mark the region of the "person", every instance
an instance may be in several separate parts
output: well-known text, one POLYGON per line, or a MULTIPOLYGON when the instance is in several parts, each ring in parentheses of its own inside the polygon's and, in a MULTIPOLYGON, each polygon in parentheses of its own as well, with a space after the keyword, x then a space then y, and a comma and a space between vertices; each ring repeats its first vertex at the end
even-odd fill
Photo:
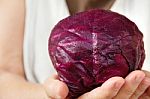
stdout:
POLYGON ((137 24, 140 29, 144 34, 144 38, 146 53, 147 56, 143 68, 145 70, 137 70, 132 72, 125 78, 117 77, 113 77, 109 79, 101 86, 96 88, 91 91, 82 95, 77 99, 141 99, 150 99, 150 74, 148 65, 150 64, 150 53, 148 50, 150 47, 148 43, 150 29, 149 30, 150 17, 149 19, 150 11, 150 1, 148 0, 111 0, 83 0, 85 1, 79 0, 20 0, 0 0, 0 99, 67 99, 67 95, 69 91, 66 84, 58 80, 58 77, 53 68, 48 55, 47 45, 50 31, 58 21, 64 18, 70 14, 73 14, 77 12, 97 7, 106 9, 110 9, 114 11, 118 12, 126 16, 137 24))

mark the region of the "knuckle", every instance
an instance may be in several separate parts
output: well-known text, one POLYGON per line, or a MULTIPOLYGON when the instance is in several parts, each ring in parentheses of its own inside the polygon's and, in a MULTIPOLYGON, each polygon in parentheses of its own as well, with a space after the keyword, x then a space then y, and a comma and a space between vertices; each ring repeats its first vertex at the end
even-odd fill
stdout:
POLYGON ((132 96, 131 99, 136 99, 140 96, 139 93, 135 92, 132 96))
POLYGON ((134 93, 134 91, 132 90, 125 90, 124 94, 128 96, 132 96, 134 93))

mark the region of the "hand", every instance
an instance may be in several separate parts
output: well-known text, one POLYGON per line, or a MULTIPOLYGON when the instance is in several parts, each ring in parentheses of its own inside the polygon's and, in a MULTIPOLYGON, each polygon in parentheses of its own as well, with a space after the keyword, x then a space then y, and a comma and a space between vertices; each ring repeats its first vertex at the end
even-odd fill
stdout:
MULTIPOLYGON (((148 95, 150 95, 150 73, 146 71, 141 71, 137 70, 132 72, 124 79, 120 77, 113 77, 109 79, 100 87, 98 87, 89 92, 86 93, 79 97, 78 99, 150 99, 148 95)), ((68 93, 68 88, 66 84, 58 80, 56 75, 51 78, 50 78, 46 81, 44 85, 46 89, 48 94, 51 98, 49 99, 66 99, 66 97, 68 93), (57 90, 54 90, 55 89, 57 90)))
MULTIPOLYGON (((119 90, 124 83, 124 79, 120 77, 114 77, 112 78, 111 78, 102 85, 102 86, 95 89, 90 92, 86 93, 78 98, 79 99, 103 99, 105 97, 107 99, 109 99, 106 97, 110 96, 110 92, 113 98, 113 95, 114 97, 118 89, 119 92, 119 90), (109 93, 106 93, 107 92, 109 93)), ((50 77, 45 81, 44 86, 45 89, 47 93, 50 98, 51 99, 68 99, 66 98, 67 96, 69 91, 68 90, 67 86, 65 85, 66 84, 58 80, 58 76, 56 75, 52 75, 54 76, 50 77)))
POLYGON ((102 86, 95 89, 90 92, 86 93, 77 99, 150 99, 150 80, 149 76, 150 78, 150 73, 145 71, 141 71, 137 70, 132 72, 124 79, 120 77, 113 77, 106 81, 102 86))
POLYGON ((128 75, 125 79, 125 83, 114 98, 112 99, 140 99, 138 98, 142 96, 143 98, 143 99, 147 99, 146 97, 144 98, 143 96, 143 95, 150 85, 150 78, 146 76, 146 74, 142 71, 136 70, 138 71, 134 71, 128 75))

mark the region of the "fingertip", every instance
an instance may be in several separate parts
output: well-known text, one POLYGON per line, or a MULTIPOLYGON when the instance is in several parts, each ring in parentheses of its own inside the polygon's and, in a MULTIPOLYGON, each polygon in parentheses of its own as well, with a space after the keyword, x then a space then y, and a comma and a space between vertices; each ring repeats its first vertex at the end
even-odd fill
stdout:
POLYGON ((150 78, 146 77, 145 77, 141 83, 142 85, 146 86, 150 86, 150 78))
POLYGON ((53 74, 52 76, 51 74, 51 77, 48 77, 52 79, 57 79, 58 80, 59 79, 58 74, 53 74))
POLYGON ((132 72, 128 75, 139 75, 144 78, 146 75, 142 70, 136 70, 132 72))
POLYGON ((69 90, 67 86, 64 82, 59 81, 59 83, 60 83, 58 88, 57 91, 57 92, 61 98, 61 99, 65 99, 67 96, 69 92, 69 90))
POLYGON ((124 78, 116 76, 117 77, 114 77, 110 78, 110 80, 122 82, 126 81, 125 80, 124 78))
POLYGON ((145 74, 145 76, 150 77, 150 71, 142 70, 145 74))
POLYGON ((121 77, 116 77, 118 78, 115 78, 114 84, 114 88, 116 88, 118 90, 124 85, 125 81, 126 80, 121 77))
POLYGON ((43 85, 46 91, 47 95, 53 98, 59 99, 63 99, 66 98, 67 94, 68 95, 69 90, 67 86, 64 82, 58 80, 54 80, 50 79, 51 80, 47 80, 43 85))
POLYGON ((113 77, 109 79, 101 86, 111 87, 110 88, 114 90, 118 90, 122 87, 125 82, 125 80, 121 77, 113 77))
POLYGON ((141 82, 145 77, 146 76, 144 72, 140 70, 136 70, 132 72, 125 78, 127 81, 137 82, 141 82))
POLYGON ((115 95, 116 97, 116 95, 121 87, 122 87, 125 82, 125 80, 121 77, 113 77, 107 80, 107 81, 103 83, 101 87, 98 87, 88 93, 83 96, 88 97, 88 99, 112 99, 115 95))

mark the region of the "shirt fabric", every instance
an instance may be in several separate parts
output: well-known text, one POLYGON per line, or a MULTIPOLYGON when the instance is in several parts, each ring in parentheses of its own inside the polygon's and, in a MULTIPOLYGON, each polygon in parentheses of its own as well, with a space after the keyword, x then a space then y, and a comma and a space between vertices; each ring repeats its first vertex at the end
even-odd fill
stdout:
POLYGON ((68 16, 69 14, 67 6, 65 2, 65 0, 26 0, 26 17, 25 26, 24 45, 24 67, 26 76, 29 81, 36 82, 42 82, 48 77, 55 72, 51 62, 50 59, 48 52, 48 40, 51 30, 58 21, 68 16))
MULTIPOLYGON (((48 40, 51 30, 57 23, 57 22, 66 17, 69 16, 69 12, 65 0, 26 0, 26 15, 25 24, 24 45, 24 67, 26 76, 29 81, 42 83, 42 82, 52 74, 56 72, 55 71, 51 62, 50 59, 48 52, 48 40)), ((111 9, 110 10, 117 12, 124 15, 131 20, 137 24, 137 25, 144 35, 144 41, 146 53, 146 58, 144 64, 143 69, 148 70, 150 70, 150 44, 147 44, 150 42, 149 37, 150 39, 150 27, 149 29, 150 23, 150 0, 116 0, 111 9)))

